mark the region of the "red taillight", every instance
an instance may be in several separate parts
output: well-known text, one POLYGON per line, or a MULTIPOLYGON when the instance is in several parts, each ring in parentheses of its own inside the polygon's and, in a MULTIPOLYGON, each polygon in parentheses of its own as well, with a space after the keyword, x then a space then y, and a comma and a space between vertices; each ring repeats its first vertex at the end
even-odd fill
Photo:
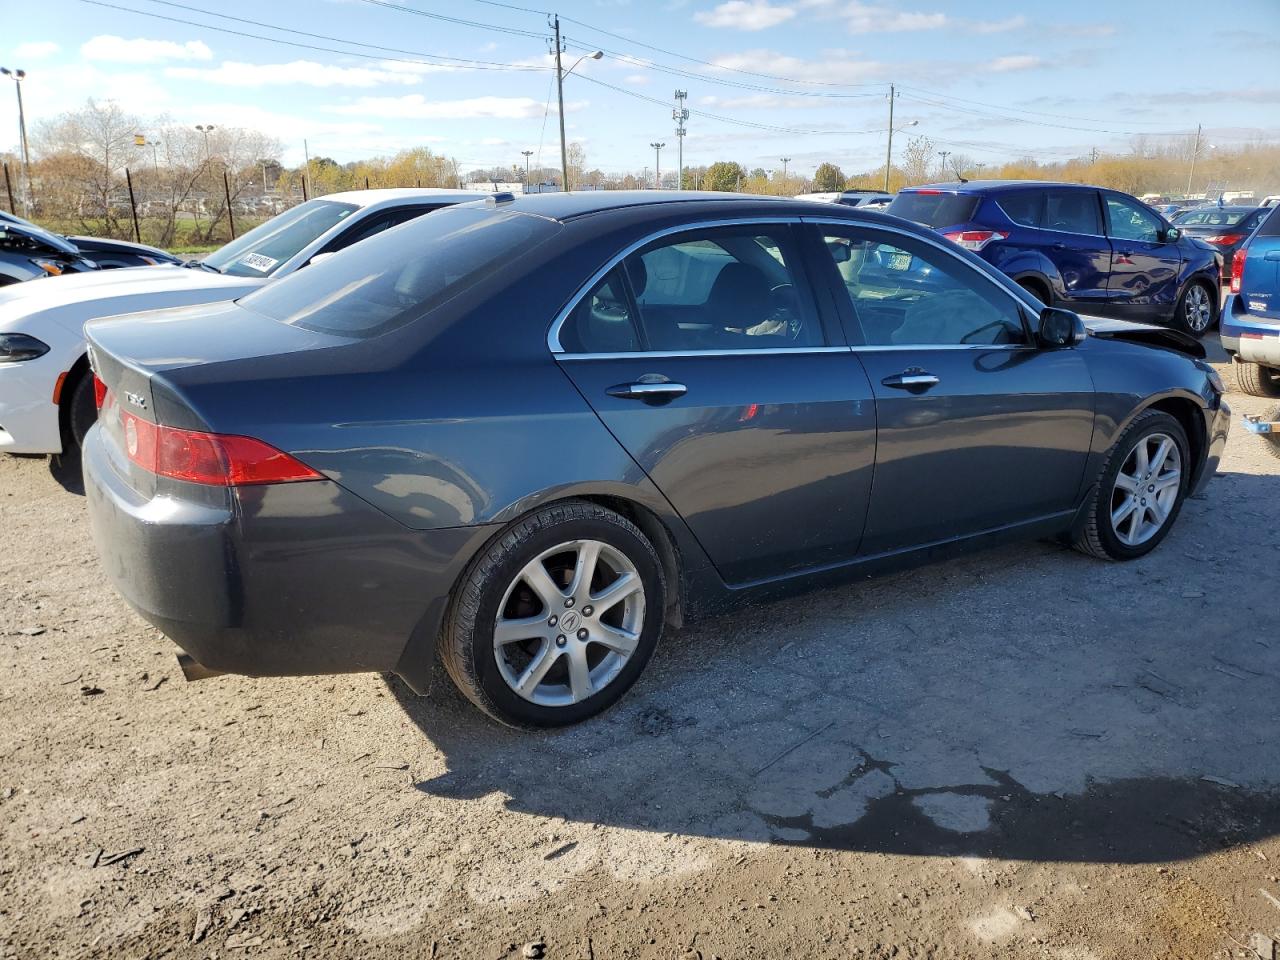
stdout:
POLYGON ((102 409, 108 390, 104 382, 94 373, 93 382, 95 404, 98 410, 102 409))
POLYGON ((126 412, 122 416, 126 449, 130 460, 156 475, 189 482, 220 486, 241 486, 325 479, 323 475, 283 452, 261 441, 249 437, 217 434, 186 430, 155 424, 126 412))
POLYGON ((944 191, 931 189, 919 189, 917 190, 909 191, 907 192, 923 195, 941 195, 944 191))
POLYGON ((1231 245, 1240 241, 1246 235, 1242 234, 1224 234, 1222 235, 1206 236, 1201 238, 1206 242, 1221 245, 1231 245))
POLYGON ((943 236, 964 248, 975 251, 980 251, 991 242, 1005 239, 1009 236, 1008 232, 981 230, 957 231, 944 233, 943 236))
POLYGON ((1247 246, 1238 249, 1234 252, 1231 268, 1231 284, 1230 288, 1232 293, 1239 293, 1241 289, 1243 279, 1245 262, 1247 255, 1247 246))

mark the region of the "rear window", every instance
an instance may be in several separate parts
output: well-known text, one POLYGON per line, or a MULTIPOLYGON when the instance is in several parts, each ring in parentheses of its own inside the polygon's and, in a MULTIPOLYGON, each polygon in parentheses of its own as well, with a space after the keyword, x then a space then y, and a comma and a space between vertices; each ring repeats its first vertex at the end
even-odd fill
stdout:
POLYGON ((1220 225, 1235 226, 1254 212, 1252 208, 1238 209, 1209 207, 1185 212, 1178 215, 1174 223, 1181 225, 1220 225))
POLYGON ((504 269, 558 232, 559 224, 546 219, 484 207, 448 208, 376 235, 325 260, 259 289, 238 301, 244 307, 284 323, 347 337, 369 337, 385 333, 427 313, 484 277, 504 269))
POLYGON ((969 222, 980 200, 976 196, 951 193, 927 193, 916 191, 906 191, 898 193, 885 212, 934 228, 956 225, 969 222))
POLYGON ((1280 206, 1274 208, 1268 217, 1260 226, 1257 231, 1257 236, 1272 237, 1280 236, 1280 206))

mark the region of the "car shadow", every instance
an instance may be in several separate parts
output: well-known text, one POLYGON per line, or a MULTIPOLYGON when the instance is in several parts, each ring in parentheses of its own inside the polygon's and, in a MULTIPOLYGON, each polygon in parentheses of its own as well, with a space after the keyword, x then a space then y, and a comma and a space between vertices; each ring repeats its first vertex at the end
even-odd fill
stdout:
POLYGON ((77 448, 73 448, 67 452, 49 457, 49 468, 51 477, 66 491, 73 494, 83 496, 85 492, 83 479, 81 451, 77 448))
POLYGON ((480 715, 441 675, 430 697, 419 698, 395 677, 386 681, 410 718, 448 761, 447 774, 415 784, 425 794, 466 800, 499 793, 510 810, 655 832, 935 856, 974 856, 1045 861, 1160 862, 1186 858, 1280 833, 1280 715, 1273 703, 1280 670, 1280 616, 1266 578, 1280 563, 1273 531, 1280 518, 1280 477, 1235 473, 1217 478, 1205 499, 1188 501, 1179 525, 1153 555, 1131 564, 1103 564, 1047 542, 1013 546, 910 572, 738 611, 667 637, 635 690, 610 712, 578 727, 532 735, 500 727, 480 715))

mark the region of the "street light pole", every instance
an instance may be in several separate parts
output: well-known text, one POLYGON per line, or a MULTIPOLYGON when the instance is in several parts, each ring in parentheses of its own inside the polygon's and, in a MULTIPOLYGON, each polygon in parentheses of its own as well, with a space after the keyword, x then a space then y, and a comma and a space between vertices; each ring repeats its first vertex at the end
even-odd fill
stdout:
POLYGON ((786 188, 787 176, 787 166, 792 158, 788 157, 779 158, 783 165, 783 169, 782 180, 784 189, 786 188))
POLYGON ((1186 193, 1190 196, 1196 163, 1200 147, 1200 143, 1202 130, 1202 126, 1198 123, 1196 133, 1188 178, 1187 182, 1186 193))
POLYGON ((660 151, 665 146, 665 142, 651 142, 650 146, 655 149, 655 189, 661 189, 660 164, 660 151))
POLYGON ((525 159, 526 166, 525 187, 525 193, 529 193, 530 171, 530 157, 533 155, 534 151, 530 150, 525 150, 521 152, 525 159))
POLYGON ((938 154, 941 158, 941 176, 945 178, 946 174, 946 160, 952 151, 939 151, 938 154))
POLYGON ((567 146, 565 127, 563 87, 564 78, 569 74, 585 59, 600 60, 603 56, 603 52, 599 50, 581 56, 567 71, 562 69, 562 45, 558 15, 553 15, 555 65, 556 67, 560 140, 562 163, 562 189, 567 193, 570 188, 568 176, 567 146))
POLYGON ((895 86, 891 83, 889 95, 889 107, 888 136, 884 183, 884 192, 889 193, 892 150, 892 144, 894 129, 894 102, 896 98, 895 86))
POLYGON ((27 187, 26 210, 28 217, 32 215, 34 204, 34 193, 31 176, 28 143, 25 125, 25 118, 23 101, 21 89, 21 82, 27 77, 24 69, 10 69, 6 67, 0 67, 0 75, 9 76, 14 80, 17 99, 20 136, 20 144, 27 187))

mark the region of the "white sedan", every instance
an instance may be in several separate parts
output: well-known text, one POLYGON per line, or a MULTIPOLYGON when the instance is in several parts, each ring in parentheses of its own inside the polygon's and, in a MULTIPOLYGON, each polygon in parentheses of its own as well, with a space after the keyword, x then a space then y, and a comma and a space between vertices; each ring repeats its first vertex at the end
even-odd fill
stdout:
POLYGON ((485 195, 469 191, 422 188, 354 191, 314 199, 282 213, 200 260, 182 265, 95 271, 12 285, 0 290, 0 453, 57 454, 78 445, 96 417, 92 378, 87 363, 83 326, 89 319, 236 299, 276 277, 286 276, 313 261, 390 227, 450 204, 483 199, 485 195))

